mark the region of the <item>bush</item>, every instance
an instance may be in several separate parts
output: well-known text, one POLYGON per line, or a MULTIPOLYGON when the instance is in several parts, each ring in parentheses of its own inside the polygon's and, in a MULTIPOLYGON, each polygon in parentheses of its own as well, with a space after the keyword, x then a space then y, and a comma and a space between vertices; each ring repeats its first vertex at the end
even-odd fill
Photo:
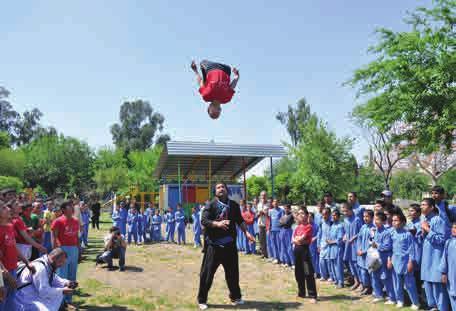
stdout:
POLYGON ((15 150, 9 149, 0 149, 0 176, 9 176, 16 177, 22 179, 24 176, 25 157, 22 151, 15 150))
POLYGON ((23 190, 23 185, 22 181, 18 178, 16 177, 6 176, 0 176, 0 189, 11 188, 15 189, 19 192, 23 190))

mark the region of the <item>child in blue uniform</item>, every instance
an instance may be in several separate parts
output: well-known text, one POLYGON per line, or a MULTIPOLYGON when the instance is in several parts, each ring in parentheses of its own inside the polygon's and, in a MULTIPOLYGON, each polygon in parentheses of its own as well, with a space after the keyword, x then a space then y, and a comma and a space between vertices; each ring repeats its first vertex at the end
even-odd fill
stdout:
POLYGON ((155 214, 152 218, 151 223, 151 227, 152 241, 156 242, 160 242, 161 240, 161 231, 162 217, 160 216, 160 212, 158 208, 155 210, 155 214))
POLYGON ((415 256, 414 261, 414 275, 417 291, 419 296, 420 304, 425 306, 426 300, 424 291, 422 288, 423 283, 421 280, 421 268, 422 246, 423 242, 422 238, 421 221, 421 208, 419 204, 411 204, 408 211, 410 221, 406 227, 413 236, 415 256))
POLYGON ((424 282, 427 304, 431 308, 436 308, 441 311, 447 311, 449 303, 448 298, 448 294, 442 281, 440 268, 440 262, 443 255, 443 251, 448 235, 448 231, 446 223, 436 212, 436 208, 434 204, 434 200, 430 198, 424 198, 421 203, 421 211, 423 216, 421 225, 423 241, 423 248, 421 262, 421 278, 424 282))
POLYGON ((345 233, 343 224, 340 221, 340 213, 337 209, 332 212, 332 218, 333 222, 330 229, 329 236, 327 242, 330 248, 329 251, 330 267, 332 271, 333 279, 338 289, 344 287, 343 259, 344 245, 343 238, 345 233))
POLYGON ((366 260, 367 251, 370 246, 371 239, 373 238, 373 234, 372 230, 374 226, 373 223, 373 210, 365 210, 363 216, 364 224, 361 228, 357 240, 357 253, 358 257, 357 261, 359 270, 360 278, 362 285, 361 291, 361 295, 370 295, 372 291, 371 284, 371 280, 367 265, 366 260))
POLYGON ((194 233, 194 247, 201 247, 201 231, 200 214, 199 210, 193 206, 192 211, 193 233, 194 233))
POLYGON ((144 234, 144 239, 145 241, 152 240, 153 235, 152 228, 152 219, 155 214, 155 210, 150 203, 147 203, 147 207, 145 211, 145 215, 146 219, 144 234), (149 234, 149 238, 146 237, 147 233, 149 234))
POLYGON ((345 234, 344 238, 345 242, 344 257, 344 261, 347 262, 352 276, 353 276, 354 283, 350 290, 356 290, 361 284, 358 265, 357 262, 357 240, 359 232, 362 226, 362 220, 355 216, 353 211, 353 207, 345 202, 346 203, 342 203, 342 211, 345 217, 344 218, 345 234))
POLYGON ((293 231, 292 226, 294 222, 294 218, 292 213, 290 204, 286 204, 284 207, 284 213, 280 220, 280 234, 279 238, 280 244, 280 260, 284 266, 294 266, 294 258, 292 246, 292 239, 293 231))
POLYGON ((130 208, 127 220, 128 228, 128 244, 131 244, 132 239, 134 240, 135 244, 138 244, 138 214, 136 208, 130 208))
POLYGON ((118 205, 117 204, 113 211, 111 217, 113 224, 114 227, 120 228, 121 215, 120 214, 120 206, 118 205))
POLYGON ((171 242, 175 243, 174 232, 175 234, 175 219, 173 211, 171 207, 168 210, 168 211, 166 219, 167 228, 166 235, 166 240, 167 242, 171 241, 171 242))
POLYGON ((456 222, 452 224, 451 233, 451 238, 446 241, 443 255, 440 267, 440 271, 442 272, 442 283, 446 285, 452 310, 456 310, 456 222))
POLYGON ((180 204, 177 205, 177 210, 175 214, 175 222, 177 227, 178 237, 178 244, 180 245, 181 243, 185 245, 185 215, 180 204))
POLYGON ((283 214, 283 210, 279 208, 277 199, 272 200, 272 208, 268 210, 268 215, 270 218, 270 235, 271 249, 272 253, 271 256, 274 260, 273 263, 280 263, 280 254, 279 250, 280 244, 280 240, 279 236, 280 230, 280 219, 283 214))
POLYGON ((387 266, 388 258, 391 258, 392 254, 392 247, 391 230, 385 229, 384 224, 386 221, 386 215, 381 211, 376 213, 374 222, 376 227, 373 241, 371 247, 376 248, 379 253, 382 265, 379 269, 371 273, 373 292, 374 299, 372 303, 375 303, 383 301, 383 289, 386 289, 388 300, 395 304, 396 299, 392 282, 392 272, 387 266))
POLYGON ((146 217, 143 210, 139 210, 141 211, 138 214, 138 243, 141 244, 145 241, 145 235, 146 221, 146 217))
POLYGON ((126 227, 127 227, 128 213, 129 215, 128 211, 123 202, 121 202, 119 213, 120 217, 120 225, 119 227, 121 234, 125 236, 127 232, 126 227))
POLYGON ((331 209, 326 207, 322 209, 321 220, 321 227, 319 232, 318 241, 318 249, 320 260, 319 265, 320 263, 321 281, 323 282, 328 281, 332 281, 330 278, 330 268, 329 249, 329 245, 326 243, 329 237, 331 225, 330 217, 331 209))
POLYGON ((87 205, 88 204, 83 203, 83 208, 81 208, 81 220, 83 229, 81 237, 81 243, 85 244, 84 245, 84 247, 88 247, 88 235, 90 220, 91 216, 90 215, 90 211, 87 205))
MULTIPOLYGON (((410 232, 405 229, 406 219, 404 215, 400 212, 393 215, 393 228, 391 231, 391 237, 393 244, 392 255, 388 261, 388 269, 392 270, 395 295, 397 303, 397 307, 400 308, 404 306, 404 285, 413 304, 411 308, 415 310, 419 309, 418 305, 419 303, 418 295, 413 274, 413 263, 415 255, 414 253, 413 238, 410 232)), ((389 300, 388 304, 392 304, 389 300)))
POLYGON ((318 248, 317 242, 318 244, 318 234, 320 229, 318 224, 316 223, 315 222, 314 217, 314 213, 309 213, 309 222, 312 226, 312 238, 311 243, 309 247, 312 259, 312 266, 313 266, 316 278, 320 278, 321 277, 320 272, 319 257, 318 248))

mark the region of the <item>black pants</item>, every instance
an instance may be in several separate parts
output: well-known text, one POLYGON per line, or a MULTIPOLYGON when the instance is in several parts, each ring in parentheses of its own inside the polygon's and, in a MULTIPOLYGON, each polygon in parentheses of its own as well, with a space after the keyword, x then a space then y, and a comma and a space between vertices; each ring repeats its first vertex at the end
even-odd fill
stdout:
POLYGON ((203 82, 207 81, 206 80, 206 76, 209 71, 217 69, 217 70, 221 70, 224 71, 229 77, 231 74, 231 67, 227 65, 222 64, 213 62, 206 60, 202 60, 200 66, 203 78, 203 82))
POLYGON ((267 245, 267 238, 266 227, 262 226, 259 226, 259 239, 260 249, 263 257, 268 258, 267 245))
POLYGON ((298 284, 298 297, 306 297, 306 285, 307 287, 308 297, 317 299, 316 282, 315 284, 314 272, 311 255, 308 245, 300 245, 295 247, 294 251, 295 261, 295 277, 298 284))
POLYGON ((92 228, 95 229, 95 228, 99 229, 99 221, 100 215, 93 215, 92 218, 92 228))
POLYGON ((241 291, 239 285, 239 271, 238 252, 234 243, 225 247, 218 247, 208 244, 204 254, 200 274, 200 280, 198 296, 198 303, 206 303, 208 298, 208 293, 211 287, 215 273, 220 264, 224 267, 226 282, 230 292, 229 296, 231 300, 241 299, 241 291))

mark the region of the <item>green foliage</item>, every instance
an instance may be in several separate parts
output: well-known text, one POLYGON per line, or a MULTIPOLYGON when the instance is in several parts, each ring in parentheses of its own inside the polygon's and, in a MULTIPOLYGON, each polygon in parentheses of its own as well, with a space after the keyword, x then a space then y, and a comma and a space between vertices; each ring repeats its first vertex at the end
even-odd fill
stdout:
POLYGON ((354 76, 348 83, 358 88, 359 95, 365 95, 370 97, 366 103, 356 109, 373 122, 382 132, 386 132, 396 123, 406 124, 402 132, 395 136, 395 141, 406 140, 412 143, 415 150, 426 154, 439 149, 442 144, 450 151, 456 128, 456 54, 454 50, 456 43, 456 34, 454 27, 456 20, 456 0, 435 0, 433 9, 419 8, 405 21, 412 28, 407 32, 396 32, 386 29, 378 29, 379 43, 369 49, 378 56, 376 60, 355 71, 354 76))
MULTIPOLYGON (((153 145, 155 135, 163 130, 164 116, 154 111, 150 104, 146 101, 140 100, 130 102, 124 102, 120 109, 120 124, 114 124, 111 128, 111 133, 113 137, 113 141, 116 146, 125 150, 127 154, 131 151, 144 151, 153 145)), ((169 135, 157 135, 155 142, 161 144, 162 144, 169 140, 169 135)))
POLYGON ((124 157, 124 151, 121 149, 113 149, 105 148, 100 150, 97 154, 96 160, 94 162, 94 179, 96 183, 98 192, 102 194, 112 191, 116 192, 121 189, 129 187, 127 161, 124 157))
POLYGON ((16 177, 22 179, 24 175, 24 171, 25 159, 23 152, 19 150, 8 149, 4 148, 5 149, 0 149, 0 176, 9 176, 16 177))
POLYGON ((263 176, 258 176, 254 175, 250 177, 248 177, 246 182, 247 186, 248 196, 251 200, 254 197, 258 197, 261 191, 270 189, 269 180, 267 177, 263 176))
POLYGON ((0 149, 9 148, 10 146, 10 137, 8 133, 4 131, 0 131, 0 149))
POLYGON ((443 186, 447 194, 447 198, 455 200, 456 198, 456 169, 452 169, 444 174, 440 179, 439 182, 440 185, 443 186))
POLYGON ((358 196, 358 198, 361 204, 366 204, 374 202, 376 198, 378 198, 380 194, 384 189, 383 176, 376 170, 371 166, 364 166, 359 169, 357 180, 357 184, 355 188, 358 196))
POLYGON ((130 185, 137 185, 140 191, 146 191, 144 192, 154 191, 158 191, 159 184, 158 180, 153 178, 153 173, 157 164, 162 150, 162 146, 157 146, 142 152, 138 151, 131 152, 128 156, 131 166, 128 172, 128 178, 130 185))
POLYGON ((414 169, 412 170, 400 171, 393 175, 391 182, 391 188, 397 198, 407 199, 414 200, 419 200, 422 198, 422 194, 429 191, 431 182, 430 177, 414 169))
POLYGON ((17 193, 18 192, 22 191, 23 187, 23 183, 22 182, 19 178, 15 177, 7 176, 0 176, 0 189, 11 188, 16 189, 17 193))
POLYGON ((26 161, 25 170, 25 182, 31 187, 41 186, 47 194, 52 195, 57 191, 70 193, 82 193, 92 187, 92 172, 93 154, 88 144, 71 137, 66 137, 62 136, 43 136, 33 141, 22 148, 25 154, 26 161))

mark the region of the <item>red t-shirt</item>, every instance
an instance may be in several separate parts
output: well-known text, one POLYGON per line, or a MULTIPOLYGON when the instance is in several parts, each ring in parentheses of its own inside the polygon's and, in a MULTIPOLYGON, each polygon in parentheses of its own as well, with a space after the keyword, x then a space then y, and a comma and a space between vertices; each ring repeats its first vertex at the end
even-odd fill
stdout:
POLYGON ((18 256, 16 247, 15 230, 12 224, 5 225, 0 225, 0 260, 8 271, 11 271, 17 268, 18 256))
POLYGON ((242 216, 246 225, 252 225, 254 222, 254 213, 252 211, 248 210, 246 211, 242 211, 242 216))
POLYGON ((23 237, 20 233, 20 231, 24 231, 27 232, 27 228, 24 222, 21 217, 16 217, 12 218, 12 224, 14 229, 15 237, 16 242, 20 244, 29 244, 23 237))
POLYGON ((230 78, 228 74, 221 70, 215 69, 211 70, 207 73, 206 80, 204 86, 200 87, 199 91, 201 95, 206 102, 210 102, 217 101, 223 104, 229 102, 232 98, 235 92, 230 86, 230 78))
POLYGON ((72 217, 73 218, 68 218, 62 215, 53 222, 51 226, 52 231, 58 230, 57 239, 61 246, 79 246, 78 238, 79 230, 79 222, 76 218, 72 217))
POLYGON ((312 240, 312 233, 313 235, 312 229, 312 225, 308 223, 309 224, 301 224, 297 226, 293 234, 293 237, 300 236, 305 236, 304 244, 309 245, 311 244, 312 240))

